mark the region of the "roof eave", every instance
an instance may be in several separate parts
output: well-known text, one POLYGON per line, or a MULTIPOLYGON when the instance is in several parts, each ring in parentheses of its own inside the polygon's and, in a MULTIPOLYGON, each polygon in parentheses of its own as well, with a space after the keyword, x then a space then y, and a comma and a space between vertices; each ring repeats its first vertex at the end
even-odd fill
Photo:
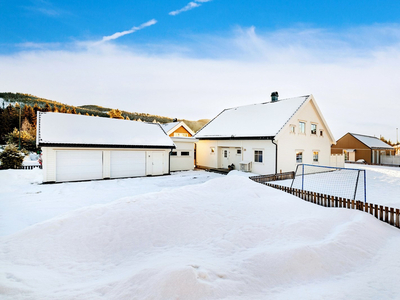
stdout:
POLYGON ((122 148, 139 149, 173 149, 177 147, 174 145, 128 145, 106 144, 81 144, 75 143, 77 144, 67 143, 39 143, 38 146, 41 147, 55 147, 76 148, 113 148, 118 149, 122 148))

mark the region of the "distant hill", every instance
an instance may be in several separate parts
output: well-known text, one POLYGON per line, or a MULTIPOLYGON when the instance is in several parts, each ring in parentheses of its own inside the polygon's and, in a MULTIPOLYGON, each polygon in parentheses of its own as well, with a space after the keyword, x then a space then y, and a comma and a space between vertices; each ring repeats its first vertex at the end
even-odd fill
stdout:
MULTIPOLYGON (((33 107, 35 104, 41 108, 44 108, 48 103, 53 111, 56 107, 58 111, 63 107, 67 110, 71 110, 75 109, 76 113, 92 115, 102 117, 109 117, 108 112, 113 109, 94 105, 89 105, 75 106, 62 103, 56 101, 38 97, 30 94, 14 93, 4 92, 0 93, 0 108, 5 108, 10 104, 14 105, 17 101, 21 106, 28 105, 33 107), (3 101, 1 101, 2 97, 3 101)), ((123 118, 127 117, 131 120, 139 120, 146 122, 151 122, 155 121, 161 123, 168 123, 173 121, 172 118, 144 113, 121 111, 123 118)), ((192 121, 183 119, 178 121, 184 121, 195 133, 208 122, 208 119, 203 119, 196 121, 192 121)))

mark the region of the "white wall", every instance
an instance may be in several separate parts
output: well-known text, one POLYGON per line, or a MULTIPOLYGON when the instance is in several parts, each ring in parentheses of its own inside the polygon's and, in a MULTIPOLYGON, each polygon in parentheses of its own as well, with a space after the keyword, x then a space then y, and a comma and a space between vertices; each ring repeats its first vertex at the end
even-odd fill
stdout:
MULTIPOLYGON (((252 168, 251 172, 259 174, 271 174, 275 173, 275 147, 270 140, 201 140, 197 142, 196 159, 196 163, 198 166, 212 168, 221 168, 221 148, 242 149, 241 154, 240 161, 248 161, 252 162, 252 168), (263 163, 254 162, 254 150, 263 150, 263 163), (215 149, 214 153, 211 152, 211 148, 215 149)), ((233 163, 238 160, 236 156, 231 158, 231 162, 233 163)), ((234 165, 239 170, 239 166, 234 165)))
POLYGON ((181 138, 171 137, 177 149, 172 150, 178 154, 175 156, 171 156, 170 160, 171 166, 171 171, 193 170, 195 165, 194 158, 194 153, 195 139, 189 138, 181 138), (182 156, 181 153, 184 152, 189 152, 189 156, 182 156))
POLYGON ((336 155, 331 155, 330 166, 333 167, 337 167, 344 168, 345 166, 345 162, 344 155, 334 154, 336 155))
POLYGON ((302 106, 282 129, 276 137, 278 145, 278 172, 282 171, 283 172, 294 171, 296 167, 296 151, 303 151, 303 163, 325 166, 330 166, 331 146, 333 142, 329 136, 328 131, 318 113, 316 108, 311 101, 310 101, 302 106), (305 122, 305 133, 299 133, 299 121, 305 122), (311 124, 317 124, 317 134, 315 135, 311 134, 311 124), (319 152, 319 157, 318 162, 313 162, 313 152, 315 151, 319 152), (291 132, 291 126, 295 126, 295 133, 291 132), (320 130, 323 130, 323 136, 320 136, 320 130))

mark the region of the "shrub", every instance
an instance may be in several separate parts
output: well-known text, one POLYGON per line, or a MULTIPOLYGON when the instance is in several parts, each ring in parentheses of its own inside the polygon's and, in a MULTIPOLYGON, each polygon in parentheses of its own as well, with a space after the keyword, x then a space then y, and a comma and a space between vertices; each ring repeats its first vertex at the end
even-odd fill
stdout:
POLYGON ((16 146, 12 144, 8 144, 4 149, 4 151, 0 153, 0 157, 1 165, 2 169, 20 169, 25 156, 22 152, 18 150, 17 146, 16 146))

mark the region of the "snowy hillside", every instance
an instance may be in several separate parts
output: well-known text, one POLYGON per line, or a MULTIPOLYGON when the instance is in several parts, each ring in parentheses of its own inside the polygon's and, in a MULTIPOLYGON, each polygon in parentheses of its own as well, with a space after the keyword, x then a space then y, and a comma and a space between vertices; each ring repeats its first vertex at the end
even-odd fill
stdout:
POLYGON ((400 292, 400 252, 400 231, 363 212, 353 210, 326 208, 303 201, 296 197, 254 182, 245 177, 232 175, 206 178, 207 173, 198 171, 200 184, 189 184, 199 178, 192 171, 187 179, 178 178, 187 172, 164 177, 50 185, 42 186, 29 184, 31 173, 20 178, 25 184, 26 191, 15 191, 10 178, 1 182, 10 182, 1 196, 4 203, 3 196, 14 192, 24 197, 33 214, 36 203, 38 210, 54 209, 58 206, 68 206, 68 201, 79 203, 74 196, 93 201, 91 205, 59 215, 54 212, 54 218, 0 238, 0 294, 2 299, 259 299, 396 299, 400 292), (134 192, 142 187, 150 186, 153 178, 159 192, 147 193, 134 192), (114 190, 117 200, 109 202, 100 195, 106 191, 110 196, 114 190), (47 205, 40 205, 41 193, 47 205), (48 198, 52 195, 54 199, 53 208, 48 198), (160 188, 165 183, 166 189, 160 188), (99 197, 99 204, 94 204, 99 197))

